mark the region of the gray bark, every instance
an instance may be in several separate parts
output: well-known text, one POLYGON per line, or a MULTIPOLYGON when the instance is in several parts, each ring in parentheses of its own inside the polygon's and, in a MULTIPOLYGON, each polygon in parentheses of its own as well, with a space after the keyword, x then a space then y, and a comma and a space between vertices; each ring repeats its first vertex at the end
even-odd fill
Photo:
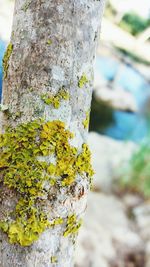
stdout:
MULTIPOLYGON (((71 144, 80 150, 83 143, 87 142, 87 129, 82 125, 86 117, 86 113, 90 108, 93 83, 93 65, 97 41, 99 35, 101 20, 104 4, 104 0, 33 0, 16 0, 11 40, 13 47, 9 60, 8 72, 3 84, 3 91, 2 104, 9 107, 10 118, 2 112, 1 119, 2 131, 8 123, 14 127, 18 124, 42 117, 46 121, 58 120, 63 121, 68 129, 76 135, 71 144), (47 93, 56 94, 62 86, 66 88, 70 95, 70 101, 62 100, 59 109, 46 105, 41 99, 41 95, 47 93), (80 79, 85 74, 88 81, 82 88, 78 88, 80 79)), ((61 267, 72 267, 75 241, 76 237, 72 236, 63 237, 63 233, 65 229, 64 224, 46 230, 34 244, 28 247, 24 247, 10 244, 6 234, 0 231, 0 267, 48 267, 52 266, 61 267), (57 263, 50 262, 52 257, 57 258, 57 263)), ((51 192, 55 197, 50 200, 49 208, 52 218, 58 217, 67 218, 68 214, 75 214, 79 217, 83 217, 86 206, 87 195, 89 188, 89 182, 82 177, 78 177, 77 181, 73 187, 73 192, 67 188, 63 187, 58 191, 51 192)), ((5 203, 0 204, 0 209, 8 209, 15 201, 15 193, 5 193, 5 203)))

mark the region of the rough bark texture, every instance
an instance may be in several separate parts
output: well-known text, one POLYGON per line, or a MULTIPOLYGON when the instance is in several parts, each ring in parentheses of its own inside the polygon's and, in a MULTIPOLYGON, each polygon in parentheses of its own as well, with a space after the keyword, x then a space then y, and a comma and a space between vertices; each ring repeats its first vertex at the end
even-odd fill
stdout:
MULTIPOLYGON (((104 0, 30 0, 16 0, 11 41, 13 47, 8 59, 8 70, 3 85, 3 98, 2 103, 10 108, 8 114, 1 113, 1 123, 3 131, 5 125, 9 124, 14 127, 18 124, 36 119, 42 117, 46 121, 60 120, 65 123, 67 129, 74 133, 75 137, 70 144, 81 150, 82 144, 86 142, 87 138, 87 130, 83 122, 85 121, 86 115, 90 108, 93 82, 93 64, 95 56, 96 45, 99 34, 101 20, 104 4, 104 0), (62 100, 58 109, 54 108, 53 105, 48 105, 43 102, 41 95, 49 93, 56 95, 61 87, 66 88, 70 96, 69 100, 62 100)), ((69 267, 73 266, 73 256, 75 240, 74 236, 62 236, 65 229, 65 223, 46 230, 34 244, 28 247, 24 247, 10 244, 6 234, 0 231, 0 267, 48 267, 52 266, 61 267, 69 267)), ((83 216, 86 206, 86 202, 89 185, 89 181, 82 177, 78 177, 76 182, 70 187, 54 188, 50 190, 50 195, 47 206, 52 218, 58 217, 65 218, 70 214, 75 214, 79 217, 83 216)), ((1 184, 5 197, 5 201, 0 202, 0 207, 1 211, 10 209, 16 201, 16 195, 14 191, 6 188, 1 184)))

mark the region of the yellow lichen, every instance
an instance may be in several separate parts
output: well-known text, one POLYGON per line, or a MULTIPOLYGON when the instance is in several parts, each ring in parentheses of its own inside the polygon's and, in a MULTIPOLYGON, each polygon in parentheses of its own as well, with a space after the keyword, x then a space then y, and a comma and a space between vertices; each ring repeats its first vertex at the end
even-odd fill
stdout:
POLYGON ((52 40, 50 39, 47 40, 47 45, 51 45, 52 44, 52 40))
POLYGON ((67 223, 65 232, 63 234, 64 237, 66 237, 71 234, 76 234, 81 226, 82 224, 82 220, 80 220, 82 219, 78 220, 76 215, 74 214, 70 215, 69 215, 67 219, 67 223))
POLYGON ((84 121, 83 120, 83 125, 85 129, 88 129, 89 125, 89 121, 90 119, 89 115, 89 111, 86 112, 86 117, 84 121))
POLYGON ((9 223, 8 231, 7 231, 10 243, 18 243, 22 246, 28 246, 30 245, 39 238, 39 234, 41 234, 46 228, 50 226, 46 216, 43 212, 41 212, 36 208, 34 200, 26 200, 22 199, 20 199, 16 207, 16 219, 13 223, 9 223))
POLYGON ((53 105, 54 108, 58 109, 60 106, 60 104, 62 100, 69 100, 69 93, 62 87, 58 92, 57 94, 53 96, 47 93, 47 94, 42 95, 41 99, 48 105, 53 105))
POLYGON ((78 82, 78 87, 81 88, 87 83, 89 82, 89 81, 84 73, 83 73, 81 77, 78 82))
POLYGON ((57 218, 50 223, 50 224, 52 227, 63 224, 64 222, 63 218, 59 218, 61 217, 57 218))
MULTIPOLYGON (((2 221, 0 221, 0 228, 7 233, 11 243, 18 243, 23 246, 28 246, 32 244, 47 227, 51 227, 63 223, 63 218, 57 218, 51 223, 50 223, 47 216, 39 204, 39 199, 45 197, 46 189, 44 186, 45 182, 50 184, 48 186, 55 186, 56 182, 60 186, 68 186, 75 182, 77 174, 82 175, 90 180, 93 173, 92 167, 90 161, 91 156, 87 145, 84 143, 80 154, 76 148, 70 145, 70 141, 73 137, 73 135, 69 130, 65 129, 65 124, 59 121, 44 122, 41 120, 19 125, 15 128, 8 128, 4 134, 0 134, 0 167, 1 181, 6 186, 17 192, 19 196, 19 199, 14 211, 6 218, 2 221), (56 164, 39 161, 38 158, 44 156, 49 156, 53 154, 56 159, 56 164)), ((72 224, 69 219, 68 226, 72 224)))
POLYGON ((7 47, 7 49, 4 55, 3 62, 3 69, 4 79, 8 77, 7 76, 9 65, 9 60, 13 50, 13 45, 14 44, 10 43, 9 44, 7 47))
POLYGON ((51 263, 57 263, 57 257, 55 256, 51 256, 51 263))

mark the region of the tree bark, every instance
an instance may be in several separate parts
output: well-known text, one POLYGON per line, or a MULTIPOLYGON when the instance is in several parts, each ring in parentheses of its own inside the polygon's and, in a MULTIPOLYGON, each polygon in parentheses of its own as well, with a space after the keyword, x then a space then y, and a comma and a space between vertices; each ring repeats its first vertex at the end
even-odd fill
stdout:
MULTIPOLYGON (((74 136, 70 141, 71 146, 76 148, 79 154, 81 152, 83 144, 87 143, 87 132, 88 118, 91 101, 93 82, 93 65, 97 41, 99 36, 100 27, 104 4, 104 0, 56 0, 54 1, 46 0, 16 0, 11 40, 6 54, 4 60, 4 75, 1 119, 2 133, 8 125, 13 128, 28 122, 32 122, 42 117, 43 123, 56 121, 63 122, 65 126, 74 136)), ((0 267, 48 267, 52 266, 61 267, 72 267, 74 263, 73 259, 76 234, 72 233, 66 236, 65 234, 67 227, 68 217, 74 216, 80 220, 83 216, 86 206, 87 196, 89 188, 89 180, 86 174, 82 175, 79 172, 74 181, 68 186, 52 186, 47 190, 49 191, 41 201, 46 201, 46 209, 52 221, 58 218, 63 218, 63 223, 58 224, 46 229, 32 245, 23 247, 19 244, 10 244, 6 231, 0 231, 0 267)), ((18 200, 19 189, 7 186, 1 179, 0 186, 2 194, 0 201, 0 220, 4 221, 7 213, 14 208, 18 200)), ((41 156, 42 160, 56 162, 50 157, 41 156)), ((73 222, 78 229, 79 223, 73 222)), ((26 192, 22 195, 26 197, 26 192)))

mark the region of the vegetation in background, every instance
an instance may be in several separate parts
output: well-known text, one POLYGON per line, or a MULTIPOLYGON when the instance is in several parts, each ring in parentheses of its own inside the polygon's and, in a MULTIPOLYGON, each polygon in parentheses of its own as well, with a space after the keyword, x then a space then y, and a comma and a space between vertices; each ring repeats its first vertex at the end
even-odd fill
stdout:
POLYGON ((116 11, 109 1, 107 1, 105 12, 105 16, 112 20, 114 20, 115 15, 116 17, 117 12, 116 11))
POLYGON ((133 52, 132 52, 127 49, 116 47, 115 47, 117 50, 123 54, 123 56, 127 57, 134 61, 138 63, 147 65, 148 67, 150 64, 150 62, 149 61, 144 59, 141 57, 137 55, 133 52))
POLYGON ((123 17, 120 23, 120 26, 124 29, 128 31, 133 35, 138 35, 140 33, 148 27, 150 26, 150 18, 149 20, 145 19, 134 13, 126 13, 123 17))
POLYGON ((90 120, 90 131, 95 131, 101 133, 103 133, 106 129, 109 126, 114 122, 113 111, 113 109, 101 101, 101 102, 97 100, 96 99, 93 94, 91 107, 90 120))
POLYGON ((129 166, 130 167, 126 170, 121 182, 123 186, 124 187, 140 193, 145 197, 150 197, 150 143, 148 138, 147 141, 144 142, 133 156, 130 161, 129 166))

